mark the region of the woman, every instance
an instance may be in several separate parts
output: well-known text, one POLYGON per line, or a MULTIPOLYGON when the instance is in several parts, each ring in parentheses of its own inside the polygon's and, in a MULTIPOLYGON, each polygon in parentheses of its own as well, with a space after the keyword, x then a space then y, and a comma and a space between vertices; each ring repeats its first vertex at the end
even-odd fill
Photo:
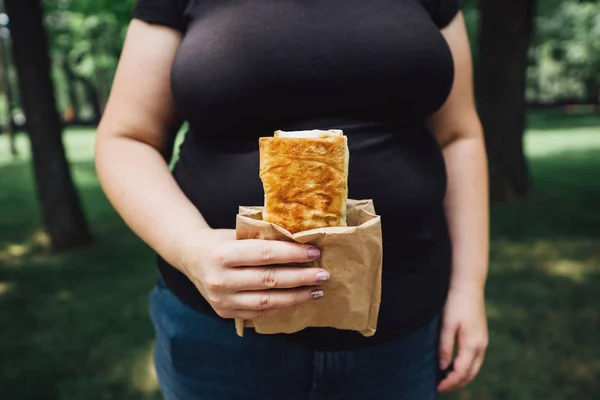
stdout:
POLYGON ((458 0, 277 0, 138 0, 97 142, 97 171, 106 194, 129 226, 158 253, 159 282, 151 296, 151 313, 156 331, 155 366, 165 399, 393 399, 428 400, 463 386, 473 379, 481 367, 487 342, 484 287, 487 272, 488 228, 486 161, 481 127, 474 107, 470 52, 458 0), (291 335, 262 336, 250 331, 243 339, 235 335, 232 318, 254 319, 327 296, 326 282, 334 278, 325 270, 287 265, 318 259, 320 249, 297 244, 257 240, 235 241, 233 230, 238 206, 261 204, 264 196, 258 174, 258 137, 271 135, 275 129, 294 130, 343 128, 350 145, 349 196, 358 199, 372 198, 383 222, 384 264, 382 304, 377 334, 368 339, 355 332, 313 328, 291 335), (184 120, 190 125, 172 174, 168 166, 175 135, 184 120), (459 351, 450 368, 455 343, 459 351))

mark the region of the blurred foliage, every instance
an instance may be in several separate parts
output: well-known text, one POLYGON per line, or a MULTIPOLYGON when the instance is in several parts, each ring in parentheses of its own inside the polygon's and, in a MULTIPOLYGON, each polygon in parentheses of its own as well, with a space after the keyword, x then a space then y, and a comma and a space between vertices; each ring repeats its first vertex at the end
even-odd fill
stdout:
MULTIPOLYGON (((536 29, 533 45, 531 49, 528 76, 527 99, 533 103, 588 102, 598 103, 600 94, 600 0, 537 0, 536 29)), ((464 13, 475 62, 477 63, 478 9, 476 0, 464 0, 464 13)))
POLYGON ((44 7, 49 14, 58 11, 69 11, 86 15, 96 15, 111 14, 123 26, 127 24, 129 20, 131 11, 135 3, 135 0, 43 0, 44 7))
POLYGON ((59 14, 51 14, 48 20, 53 20, 53 51, 65 56, 72 65, 77 74, 91 79, 99 69, 106 69, 113 70, 116 66, 114 55, 118 54, 120 42, 114 38, 120 36, 120 28, 113 15, 93 15, 89 16, 79 13, 68 12, 66 18, 59 14))
POLYGON ((59 107, 63 112, 78 103, 84 106, 75 112, 84 119, 97 118, 107 99, 120 54, 130 16, 135 0, 43 0, 46 13, 46 24, 49 35, 59 107), (73 96, 77 96, 79 101, 74 101, 73 96), (69 96, 69 89, 74 93, 69 96))
POLYGON ((600 2, 581 2, 573 0, 559 2, 553 9, 542 9, 537 21, 537 44, 532 50, 535 65, 530 72, 531 96, 537 95, 538 99, 544 101, 560 96, 575 97, 584 97, 591 100, 597 99, 600 94, 600 2))

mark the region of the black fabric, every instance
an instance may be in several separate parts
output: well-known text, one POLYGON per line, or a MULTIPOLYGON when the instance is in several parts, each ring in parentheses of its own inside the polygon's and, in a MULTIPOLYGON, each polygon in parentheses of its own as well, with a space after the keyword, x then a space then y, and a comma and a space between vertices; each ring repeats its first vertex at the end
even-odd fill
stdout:
MULTIPOLYGON (((191 0, 174 8, 184 13, 168 24, 176 25, 185 20, 185 34, 172 67, 173 97, 179 113, 189 122, 189 130, 180 149, 180 156, 173 173, 180 187, 213 228, 234 228, 238 205, 262 205, 264 192, 258 175, 258 137, 272 135, 274 130, 327 129, 343 129, 348 138, 350 153, 349 196, 356 199, 374 199, 376 210, 382 217, 384 248, 383 292, 378 332, 373 338, 364 338, 359 333, 314 328, 286 337, 304 345, 321 349, 339 349, 364 346, 381 342, 418 326, 440 312, 448 289, 451 261, 451 245, 443 209, 446 186, 446 171, 441 151, 425 124, 425 119, 443 105, 452 87, 454 73, 452 55, 439 29, 458 12, 458 1, 400 0, 322 0, 315 2, 300 0, 191 0)), ((168 287, 188 305, 216 318, 214 312, 186 277, 159 258, 160 271, 168 287)), ((139 0, 136 17, 150 21, 162 10, 158 1, 139 0), (154 9, 147 19, 142 10, 154 9)), ((163 0, 164 7, 174 7, 172 0, 163 0)))
POLYGON ((186 21, 184 16, 185 8, 189 1, 187 0, 138 0, 132 13, 132 17, 142 20, 149 23, 162 25, 170 27, 182 32, 184 32, 186 28, 186 21))
POLYGON ((462 0, 426 0, 426 5, 434 21, 439 28, 443 28, 447 26, 454 18, 457 14, 461 6, 462 0))

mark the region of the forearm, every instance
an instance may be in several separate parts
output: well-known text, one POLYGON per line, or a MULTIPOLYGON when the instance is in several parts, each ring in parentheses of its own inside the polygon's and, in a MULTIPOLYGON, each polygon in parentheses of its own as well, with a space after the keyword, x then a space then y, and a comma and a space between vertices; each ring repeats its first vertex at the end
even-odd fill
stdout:
POLYGON ((188 243, 190 237, 196 237, 199 230, 207 229, 208 225, 198 211, 181 191, 171 174, 166 161, 156 149, 146 143, 125 137, 107 136, 99 138, 96 147, 96 167, 102 187, 111 203, 132 230, 143 240, 173 266, 182 269, 185 263, 181 252, 188 243))
POLYGON ((445 203, 445 209, 451 236, 453 252, 451 283, 451 289, 459 287, 466 287, 483 291, 488 270, 489 234, 489 211, 487 165, 484 141, 481 135, 474 135, 466 138, 458 138, 444 147, 443 152, 448 175, 448 188, 445 203))

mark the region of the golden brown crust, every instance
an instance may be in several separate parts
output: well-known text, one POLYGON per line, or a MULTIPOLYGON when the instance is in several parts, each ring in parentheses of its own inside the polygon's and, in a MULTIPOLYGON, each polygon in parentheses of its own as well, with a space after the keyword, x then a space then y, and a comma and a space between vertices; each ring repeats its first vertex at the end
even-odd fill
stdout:
POLYGON ((264 220, 280 226, 293 233, 322 227, 346 225, 345 216, 348 191, 347 181, 348 169, 348 155, 347 140, 345 136, 314 139, 271 137, 265 137, 259 139, 260 155, 260 177, 263 183, 265 194, 264 220))

